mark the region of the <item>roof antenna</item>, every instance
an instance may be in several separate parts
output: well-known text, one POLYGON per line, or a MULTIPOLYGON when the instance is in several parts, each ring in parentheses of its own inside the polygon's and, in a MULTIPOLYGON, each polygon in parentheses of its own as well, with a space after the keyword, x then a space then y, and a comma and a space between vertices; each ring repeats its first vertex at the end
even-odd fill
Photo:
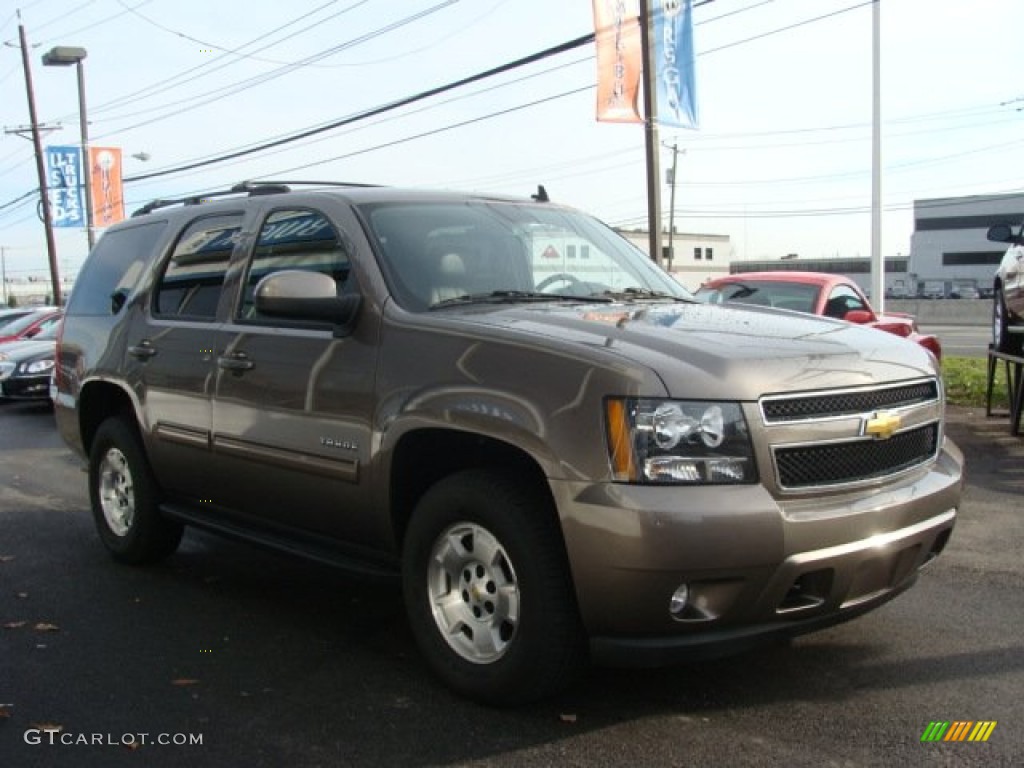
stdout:
POLYGON ((550 202, 550 198, 549 198, 545 188, 542 184, 538 184, 537 191, 535 194, 531 195, 531 197, 534 201, 541 202, 550 202))

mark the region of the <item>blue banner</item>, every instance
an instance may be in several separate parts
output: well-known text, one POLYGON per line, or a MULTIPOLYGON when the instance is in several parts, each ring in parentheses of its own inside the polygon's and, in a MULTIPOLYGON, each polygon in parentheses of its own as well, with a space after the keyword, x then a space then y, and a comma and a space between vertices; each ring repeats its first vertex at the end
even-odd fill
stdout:
POLYGON ((81 149, 77 146, 49 146, 45 151, 49 194, 52 222, 54 227, 86 227, 86 216, 83 195, 83 183, 81 149))
POLYGON ((656 69, 656 119, 659 124, 694 129, 698 127, 694 63, 692 0, 650 0, 654 17, 654 38, 656 69))

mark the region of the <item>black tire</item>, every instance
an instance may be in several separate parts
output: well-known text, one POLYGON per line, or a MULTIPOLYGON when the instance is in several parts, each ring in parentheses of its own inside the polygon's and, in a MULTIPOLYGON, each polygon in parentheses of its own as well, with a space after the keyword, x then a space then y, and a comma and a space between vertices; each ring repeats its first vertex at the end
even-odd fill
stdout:
POLYGON ((562 540, 550 499, 508 473, 469 469, 439 481, 420 499, 406 533, 403 554, 403 587, 410 624, 429 666, 448 686, 464 696, 488 705, 511 706, 545 698, 568 686, 587 662, 586 647, 562 540), (441 631, 444 624, 463 627, 461 631, 441 631), (434 610, 444 601, 448 611, 434 610))
POLYGON ((89 464, 89 487, 92 510, 99 537, 115 559, 121 562, 138 565, 156 562, 168 556, 177 549, 183 534, 183 526, 162 516, 158 508, 161 494, 150 467, 136 429, 122 418, 110 418, 101 424, 92 443, 89 464))
POLYGON ((997 287, 994 292, 993 303, 993 318, 992 322, 993 336, 993 348, 997 351, 1005 354, 1016 355, 1024 355, 1024 334, 1010 334, 1009 329, 1009 315, 1002 289, 1001 287, 997 287))

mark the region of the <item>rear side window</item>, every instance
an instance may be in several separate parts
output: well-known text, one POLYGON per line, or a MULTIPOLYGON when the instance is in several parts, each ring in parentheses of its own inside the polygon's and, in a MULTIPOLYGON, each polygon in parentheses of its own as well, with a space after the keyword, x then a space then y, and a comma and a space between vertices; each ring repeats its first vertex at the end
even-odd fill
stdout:
POLYGON ((67 308, 67 315, 113 315, 124 301, 115 301, 115 296, 126 297, 133 289, 152 258, 154 249, 166 228, 166 221, 155 221, 137 226, 109 231, 99 241, 78 275, 67 308))
POLYGON ((200 320, 215 320, 225 276, 233 249, 239 238, 243 218, 240 213, 201 218, 192 222, 181 235, 160 277, 154 296, 153 313, 159 316, 169 316, 200 320))

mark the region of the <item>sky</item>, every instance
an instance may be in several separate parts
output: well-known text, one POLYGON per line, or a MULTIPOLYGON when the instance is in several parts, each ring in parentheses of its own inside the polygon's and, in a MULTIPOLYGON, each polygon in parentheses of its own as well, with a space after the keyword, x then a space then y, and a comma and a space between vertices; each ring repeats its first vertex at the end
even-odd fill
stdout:
MULTIPOLYGON (((38 120, 63 127, 46 135, 44 144, 79 144, 78 90, 74 67, 42 67, 41 55, 57 44, 87 48, 84 70, 91 145, 122 147, 126 177, 156 173, 333 122, 485 71, 594 32, 591 0, 290 0, 6 0, 0 9, 0 122, 5 131, 30 124, 17 17, 27 33, 38 120)), ((699 126, 695 131, 659 126, 662 214, 667 224, 670 195, 664 174, 678 146, 674 218, 679 232, 729 235, 733 260, 777 258, 794 252, 803 258, 869 256, 871 237, 872 3, 864 0, 711 0, 694 9, 699 126)), ((245 179, 305 179, 359 182, 528 196, 542 183, 553 200, 589 211, 615 227, 647 226, 643 126, 595 121, 595 46, 588 44, 461 88, 276 149, 221 163, 125 184, 127 212, 153 199, 223 189, 245 179)), ((1014 0, 881 0, 882 252, 888 256, 909 253, 915 199, 1024 191, 1024 82, 1024 49, 1016 39, 1024 25, 1024 3, 1014 0)), ((7 276, 49 276, 44 234, 33 197, 2 207, 38 187, 31 141, 6 131, 0 138, 0 245, 7 276)), ((83 229, 55 230, 61 273, 74 274, 87 253, 83 229)))

